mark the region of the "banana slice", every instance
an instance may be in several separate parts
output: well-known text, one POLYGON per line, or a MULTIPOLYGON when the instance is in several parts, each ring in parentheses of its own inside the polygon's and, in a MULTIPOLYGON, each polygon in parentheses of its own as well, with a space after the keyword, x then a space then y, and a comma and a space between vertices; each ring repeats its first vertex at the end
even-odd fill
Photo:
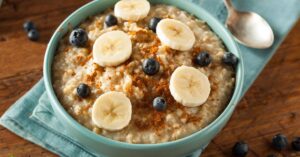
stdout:
POLYGON ((209 96, 211 88, 210 87, 210 83, 206 75, 201 72, 195 68, 186 66, 182 66, 180 67, 179 67, 173 72, 171 76, 169 89, 170 89, 171 94, 175 100, 185 106, 190 107, 194 107, 199 106, 206 102, 209 96))
POLYGON ((98 127, 106 129, 112 131, 120 130, 127 126, 129 123, 131 119, 132 110, 132 106, 130 100, 126 96, 126 95, 121 92, 117 92, 113 91, 112 92, 108 92, 104 94, 97 98, 93 105, 92 112, 92 120, 98 127))
POLYGON ((121 0, 115 4, 114 11, 114 12, 116 16, 125 20, 133 21, 137 21, 146 17, 148 14, 150 10, 150 3, 146 0, 121 0))
POLYGON ((122 63, 127 60, 131 56, 132 50, 132 45, 130 37, 125 33, 122 31, 112 31, 103 34, 99 37, 96 40, 93 46, 93 56, 94 62, 104 67, 107 66, 116 66, 122 63))
POLYGON ((156 32, 158 37, 163 44, 173 49, 181 51, 185 51, 190 50, 193 46, 195 42, 195 38, 194 34, 190 28, 188 26, 181 22, 177 20, 171 19, 163 19, 158 23, 156 32))

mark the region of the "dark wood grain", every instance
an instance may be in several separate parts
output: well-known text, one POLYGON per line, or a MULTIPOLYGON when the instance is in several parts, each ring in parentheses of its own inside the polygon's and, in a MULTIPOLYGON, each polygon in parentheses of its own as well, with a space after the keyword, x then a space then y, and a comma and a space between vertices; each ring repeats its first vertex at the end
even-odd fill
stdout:
POLYGON ((203 156, 206 157, 220 156, 221 157, 230 156, 231 148, 237 140, 244 140, 250 145, 250 151, 249 156, 266 156, 271 152, 276 153, 280 156, 300 156, 300 152, 296 153, 289 148, 288 151, 280 153, 274 150, 270 147, 270 143, 273 136, 278 133, 286 134, 290 142, 295 136, 300 136, 300 39, 300 23, 299 21, 280 47, 275 55, 266 67, 242 100, 235 111, 229 123, 217 137, 211 143, 206 150, 203 156))
MULTIPOLYGON (((204 152, 203 157, 222 157, 231 156, 231 148, 237 140, 244 140, 250 145, 250 152, 248 156, 265 156, 272 152, 276 153, 280 156, 300 156, 291 150, 279 153, 271 149, 270 142, 273 135, 280 132, 286 134, 290 140, 295 136, 300 136, 300 39, 300 21, 297 24, 281 46, 276 54, 239 104, 229 123, 222 131, 212 142, 204 152)), ((55 29, 63 20, 67 16, 73 11, 90 0, 66 0, 62 1, 58 0, 5 0, 4 5, 0 9, 0 116, 9 108, 8 107, 35 84, 42 77, 42 67, 44 52, 48 41, 55 29), (37 25, 41 35, 39 42, 32 42, 28 40, 22 28, 23 21, 30 19, 34 21, 37 25)), ((40 147, 22 139, 0 126, 0 156, 31 157, 37 157, 42 156, 51 157, 55 155, 40 147)))

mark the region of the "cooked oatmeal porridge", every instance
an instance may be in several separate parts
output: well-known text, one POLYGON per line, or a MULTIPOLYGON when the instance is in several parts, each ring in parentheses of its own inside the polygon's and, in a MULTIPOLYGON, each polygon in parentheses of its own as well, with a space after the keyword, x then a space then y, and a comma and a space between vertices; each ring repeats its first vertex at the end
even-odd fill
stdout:
MULTIPOLYGON (((134 1, 124 0, 118 2, 115 7, 92 17, 80 24, 78 28, 61 40, 53 63, 52 72, 53 87, 59 100, 66 110, 80 123, 94 132, 114 140, 122 141, 130 143, 158 143, 176 140, 185 137, 202 129, 216 119, 226 106, 231 97, 235 82, 235 73, 230 61, 226 56, 235 57, 231 54, 225 54, 226 50, 222 42, 215 33, 210 30, 206 23, 175 7, 164 5, 153 5, 144 8, 143 16, 133 16, 129 14, 123 15, 124 10, 122 2, 134 3, 134 1), (176 39, 176 35, 183 38, 184 42, 176 39)), ((148 1, 141 0, 142 6, 148 1)))

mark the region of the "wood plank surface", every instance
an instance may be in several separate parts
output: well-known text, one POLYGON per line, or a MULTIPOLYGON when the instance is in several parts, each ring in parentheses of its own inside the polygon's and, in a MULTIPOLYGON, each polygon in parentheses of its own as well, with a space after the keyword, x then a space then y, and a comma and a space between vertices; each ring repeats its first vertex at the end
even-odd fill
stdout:
MULTIPOLYGON (((248 156, 266 156, 270 153, 275 153, 279 156, 300 156, 300 155, 290 149, 284 152, 276 152, 270 146, 271 137, 277 133, 282 133, 286 134, 290 141, 295 136, 300 136, 300 22, 298 22, 273 58, 239 104, 229 123, 222 131, 212 142, 201 156, 206 157, 222 157, 231 156, 231 148, 237 140, 244 140, 249 144, 250 150, 248 156)), ((4 0, 3 6, 0 9, 0 116, 10 107, 10 105, 14 102, 30 89, 42 76, 42 66, 44 53, 47 43, 55 29, 69 14, 91 0, 4 0), (32 42, 28 40, 26 34, 23 30, 22 25, 25 20, 31 20, 35 22, 40 32, 41 39, 37 42, 32 42)), ((51 157, 57 156, 40 147, 22 139, 0 126, 0 156, 7 157, 11 156, 18 157, 51 157)))

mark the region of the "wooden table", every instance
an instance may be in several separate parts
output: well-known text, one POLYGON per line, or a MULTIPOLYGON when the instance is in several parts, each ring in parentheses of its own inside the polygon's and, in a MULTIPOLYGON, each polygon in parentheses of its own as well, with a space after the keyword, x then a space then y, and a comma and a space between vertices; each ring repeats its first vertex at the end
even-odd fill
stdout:
MULTIPOLYGON (((244 140, 249 144, 250 148, 249 156, 265 156, 271 152, 276 152, 271 149, 270 144, 270 140, 273 135, 280 132, 286 134, 290 141, 295 136, 300 136, 300 29, 300 22, 298 22, 278 51, 243 99, 238 106, 228 125, 224 129, 212 142, 204 152, 203 157, 224 156, 230 156, 231 148, 237 140, 244 140)), ((48 41, 56 27, 73 11, 90 0, 54 0, 4 0, 4 5, 0 10, 0 116, 9 108, 9 106, 13 103, 31 88, 42 76, 42 66, 45 49, 48 41), (33 21, 37 24, 41 38, 38 42, 32 42, 27 39, 22 27, 23 22, 29 19, 33 21)), ((6 157, 7 156, 24 157, 55 156, 55 155, 40 147, 22 139, 0 126, 0 156, 6 157)), ((289 149, 289 151, 282 153, 286 156, 295 155, 295 153, 289 149)))

